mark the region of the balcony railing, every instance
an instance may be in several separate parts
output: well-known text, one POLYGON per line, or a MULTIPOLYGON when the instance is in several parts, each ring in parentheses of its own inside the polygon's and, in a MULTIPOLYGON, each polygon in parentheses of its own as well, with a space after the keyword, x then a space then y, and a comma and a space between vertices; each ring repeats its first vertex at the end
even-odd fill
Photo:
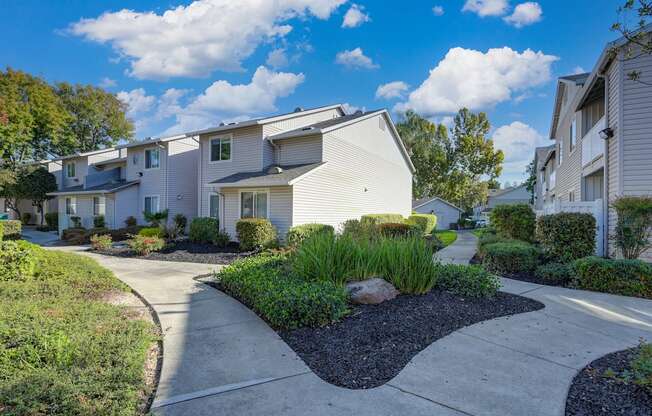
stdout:
POLYGON ((582 140, 582 166, 585 166, 593 161, 604 153, 604 142, 600 137, 598 133, 606 127, 605 117, 602 117, 587 133, 582 140))

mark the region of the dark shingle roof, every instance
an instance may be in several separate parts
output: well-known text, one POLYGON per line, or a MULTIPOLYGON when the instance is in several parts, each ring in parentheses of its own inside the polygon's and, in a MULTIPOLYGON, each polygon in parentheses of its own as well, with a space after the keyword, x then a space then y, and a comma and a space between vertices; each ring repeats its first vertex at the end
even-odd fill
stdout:
POLYGON ((277 134, 270 137, 273 140, 285 138, 301 136, 320 133, 322 129, 326 129, 359 118, 378 112, 383 110, 373 110, 364 112, 360 111, 353 114, 347 115, 326 120, 302 127, 277 134))
POLYGON ((84 185, 69 187, 63 189, 55 192, 49 193, 49 195, 65 194, 84 193, 89 193, 93 192, 100 193, 111 193, 116 191, 139 183, 139 180, 129 181, 129 182, 122 180, 114 182, 102 184, 90 187, 84 187, 84 185))
POLYGON ((590 73, 582 73, 580 74, 574 74, 560 77, 559 79, 567 80, 570 81, 574 82, 579 85, 583 85, 589 77, 590 73))
POLYGON ((299 177, 325 164, 325 162, 318 163, 280 166, 282 173, 270 173, 269 167, 261 171, 249 172, 241 172, 210 182, 210 184, 219 185, 222 187, 247 187, 262 186, 266 187, 271 186, 286 186, 291 184, 290 182, 299 177))

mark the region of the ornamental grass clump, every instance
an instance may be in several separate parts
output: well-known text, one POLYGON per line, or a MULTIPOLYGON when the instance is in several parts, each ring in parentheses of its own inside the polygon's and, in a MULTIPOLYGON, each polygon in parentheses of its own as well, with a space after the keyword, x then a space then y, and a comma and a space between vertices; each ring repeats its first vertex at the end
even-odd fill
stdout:
POLYGON ((422 237, 410 237, 402 239, 390 238, 382 239, 372 247, 373 255, 376 259, 379 274, 394 285, 401 293, 418 294, 424 294, 430 291, 435 285, 437 281, 437 275, 432 255, 432 249, 422 237))

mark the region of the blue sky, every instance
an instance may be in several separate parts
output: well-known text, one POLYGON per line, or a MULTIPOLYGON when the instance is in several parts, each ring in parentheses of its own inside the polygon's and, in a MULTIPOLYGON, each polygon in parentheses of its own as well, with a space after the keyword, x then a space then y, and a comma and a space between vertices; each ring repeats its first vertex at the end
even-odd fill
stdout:
POLYGON ((505 152, 507 160, 501 181, 521 181, 535 145, 547 144, 556 77, 583 70, 590 71, 606 43, 617 36, 609 30, 621 0, 526 1, 500 0, 413 1, 345 0, 214 0, 161 2, 155 1, 58 1, 4 0, 0 5, 0 64, 42 76, 48 80, 102 85, 130 104, 130 116, 136 121, 138 138, 167 134, 256 116, 333 103, 347 103, 351 109, 388 107, 398 119, 398 112, 411 107, 435 121, 449 122, 453 112, 462 105, 489 113, 494 141, 505 152))

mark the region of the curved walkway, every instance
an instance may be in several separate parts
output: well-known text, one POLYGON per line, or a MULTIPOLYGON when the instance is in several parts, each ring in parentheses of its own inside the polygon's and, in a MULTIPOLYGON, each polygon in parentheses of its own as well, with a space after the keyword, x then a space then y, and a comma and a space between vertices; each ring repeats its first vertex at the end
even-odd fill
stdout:
MULTIPOLYGON (((400 374, 384 386, 368 390, 349 390, 333 386, 319 379, 273 331, 253 313, 233 299, 195 280, 193 276, 210 272, 215 266, 116 258, 89 254, 148 299, 158 314, 164 331, 164 357, 160 384, 152 411, 161 415, 468 415, 563 415, 567 390, 576 372, 594 359, 613 351, 635 346, 641 337, 652 340, 652 301, 544 286, 503 279, 503 290, 537 299, 547 305, 544 310, 482 322, 460 330, 436 342, 417 355, 400 374)), ((440 254, 451 253, 450 260, 462 262, 459 252, 466 251, 475 238, 471 233, 460 233, 459 239, 440 254)))

